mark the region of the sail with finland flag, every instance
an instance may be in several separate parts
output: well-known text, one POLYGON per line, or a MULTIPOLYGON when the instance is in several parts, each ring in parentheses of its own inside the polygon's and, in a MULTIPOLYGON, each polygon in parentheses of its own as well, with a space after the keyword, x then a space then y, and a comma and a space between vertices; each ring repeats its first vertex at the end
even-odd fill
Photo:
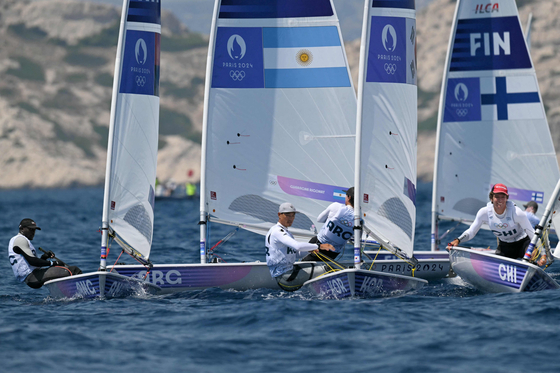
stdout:
MULTIPOLYGON (((559 284, 542 269, 544 257, 529 255, 544 227, 536 226, 537 235, 530 240, 532 233, 528 228, 518 233, 521 225, 516 219, 527 219, 510 201, 519 206, 531 201, 542 204, 551 199, 560 174, 536 76, 519 19, 515 0, 496 0, 484 7, 476 0, 458 0, 449 46, 440 99, 432 207, 432 250, 437 250, 441 239, 455 227, 450 228, 441 238, 437 230, 441 220, 453 220, 465 223, 480 217, 496 237, 487 243, 493 246, 498 241, 496 252, 467 247, 457 239, 448 239, 449 258, 453 271, 464 281, 484 292, 521 292, 560 288, 559 284), (489 193, 497 183, 506 184, 509 201, 504 210, 499 210, 500 202, 495 198, 488 205, 489 193), (530 248, 523 261, 524 244, 530 248), (514 234, 518 234, 518 239, 510 240, 514 234), (480 210, 487 205, 489 210, 480 210)), ((548 219, 544 217, 539 221, 545 225, 548 219)), ((551 201, 545 210, 550 213, 551 201)))
POLYGON ((442 84, 436 147, 432 215, 432 250, 437 249, 440 240, 438 226, 440 220, 473 221, 478 210, 487 204, 490 187, 499 182, 508 186, 510 199, 520 206, 534 200, 541 205, 549 199, 560 174, 535 71, 521 26, 515 1, 511 0, 494 1, 491 7, 482 7, 477 1, 461 0, 457 5, 455 20, 451 35, 445 73, 442 84))

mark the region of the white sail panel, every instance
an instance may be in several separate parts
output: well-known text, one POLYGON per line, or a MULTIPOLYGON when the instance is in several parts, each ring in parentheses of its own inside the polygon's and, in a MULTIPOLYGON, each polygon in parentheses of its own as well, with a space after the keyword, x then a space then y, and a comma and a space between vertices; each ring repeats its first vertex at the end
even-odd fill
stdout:
POLYGON ((280 204, 289 200, 302 213, 297 215, 293 225, 294 233, 312 235, 317 229, 316 217, 333 201, 344 202, 344 192, 353 182, 356 101, 337 18, 330 0, 315 0, 304 2, 264 0, 259 8, 244 7, 241 0, 217 1, 215 40, 211 40, 207 98, 203 171, 201 209, 207 212, 212 220, 236 225, 263 234, 278 220, 277 212, 280 204))
POLYGON ((487 203, 490 189, 493 184, 504 183, 509 189, 510 199, 520 205, 532 200, 542 205, 548 200, 560 176, 556 156, 544 110, 537 79, 521 28, 514 0, 493 1, 490 7, 477 1, 461 0, 458 4, 457 15, 452 32, 443 84, 438 122, 438 147, 434 177, 434 189, 433 212, 440 217, 469 221, 474 219, 476 212, 487 203))
POLYGON ((367 34, 362 37, 362 48, 366 48, 361 74, 361 90, 359 94, 361 130, 358 134, 361 148, 360 163, 360 170, 357 176, 359 183, 359 195, 358 200, 365 226, 382 239, 405 252, 408 256, 412 256, 416 215, 416 186, 417 164, 416 158, 417 118, 416 57, 415 49, 416 35, 414 1, 375 1, 369 8, 367 34))
POLYGON ((117 58, 117 63, 122 63, 119 89, 116 100, 112 139, 109 155, 111 154, 108 211, 109 225, 115 233, 145 259, 149 258, 152 240, 154 213, 154 188, 156 173, 159 119, 159 84, 160 24, 160 2, 151 2, 131 1, 124 33, 122 59, 117 58))

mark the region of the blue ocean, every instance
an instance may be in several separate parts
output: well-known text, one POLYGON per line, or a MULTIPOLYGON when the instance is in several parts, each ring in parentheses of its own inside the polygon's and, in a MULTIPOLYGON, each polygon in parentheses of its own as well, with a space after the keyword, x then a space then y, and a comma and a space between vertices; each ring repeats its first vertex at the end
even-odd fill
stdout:
MULTIPOLYGON (((148 296, 103 300, 57 300, 50 297, 46 289, 34 290, 16 281, 8 261, 7 248, 9 239, 17 233, 19 220, 32 217, 42 229, 35 235, 34 246, 54 251, 65 263, 77 265, 85 272, 98 269, 103 192, 101 188, 61 190, 21 190, 0 192, 0 233, 5 257, 0 263, 0 344, 1 372, 398 372, 559 372, 560 368, 553 351, 559 339, 560 291, 513 294, 482 294, 468 287, 459 279, 440 280, 410 294, 369 300, 321 300, 295 293, 266 290, 236 292, 213 289, 159 296, 148 296)), ((156 200, 154 242, 151 259, 155 263, 195 263, 199 261, 198 200, 156 200)), ((263 237, 247 232, 239 232, 216 251, 225 261, 264 260, 263 237)), ((429 251, 430 232, 431 184, 419 184, 417 204, 416 248, 429 251)), ((494 247, 496 240, 486 233, 479 233, 473 244, 494 247)), ((212 232, 211 244, 228 234, 232 227, 215 227, 212 232)), ((560 280, 560 263, 555 263, 547 271, 560 280)), ((459 227, 449 238, 457 236, 465 227, 459 227)), ((132 265, 132 260, 120 259, 132 265)))

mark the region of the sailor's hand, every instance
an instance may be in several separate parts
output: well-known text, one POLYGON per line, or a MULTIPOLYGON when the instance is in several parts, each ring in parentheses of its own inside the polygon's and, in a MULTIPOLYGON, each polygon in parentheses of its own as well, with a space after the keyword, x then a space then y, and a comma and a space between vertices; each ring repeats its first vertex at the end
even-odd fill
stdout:
POLYGON ((321 244, 320 247, 321 250, 331 251, 335 251, 335 248, 330 244, 321 244))
POLYGON ((55 260, 51 262, 51 266, 55 266, 64 267, 65 265, 64 263, 58 260, 55 260))
POLYGON ((50 258, 54 258, 55 256, 55 254, 51 251, 50 250, 46 252, 41 256, 41 259, 45 260, 50 258))
POLYGON ((453 247, 458 245, 460 240, 456 239, 454 240, 449 243, 448 244, 446 248, 448 251, 453 247))
POLYGON ((542 266, 546 264, 546 259, 547 261, 546 255, 542 255, 540 259, 538 260, 537 264, 538 266, 542 266))

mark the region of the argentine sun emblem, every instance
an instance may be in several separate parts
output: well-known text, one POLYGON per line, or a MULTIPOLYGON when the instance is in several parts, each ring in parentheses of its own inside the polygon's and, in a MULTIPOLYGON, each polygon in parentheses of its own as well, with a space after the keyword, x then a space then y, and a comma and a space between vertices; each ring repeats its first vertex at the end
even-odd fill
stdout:
POLYGON ((296 54, 296 60, 299 65, 304 66, 308 66, 312 63, 313 59, 313 55, 312 54, 309 50, 303 49, 296 54))

